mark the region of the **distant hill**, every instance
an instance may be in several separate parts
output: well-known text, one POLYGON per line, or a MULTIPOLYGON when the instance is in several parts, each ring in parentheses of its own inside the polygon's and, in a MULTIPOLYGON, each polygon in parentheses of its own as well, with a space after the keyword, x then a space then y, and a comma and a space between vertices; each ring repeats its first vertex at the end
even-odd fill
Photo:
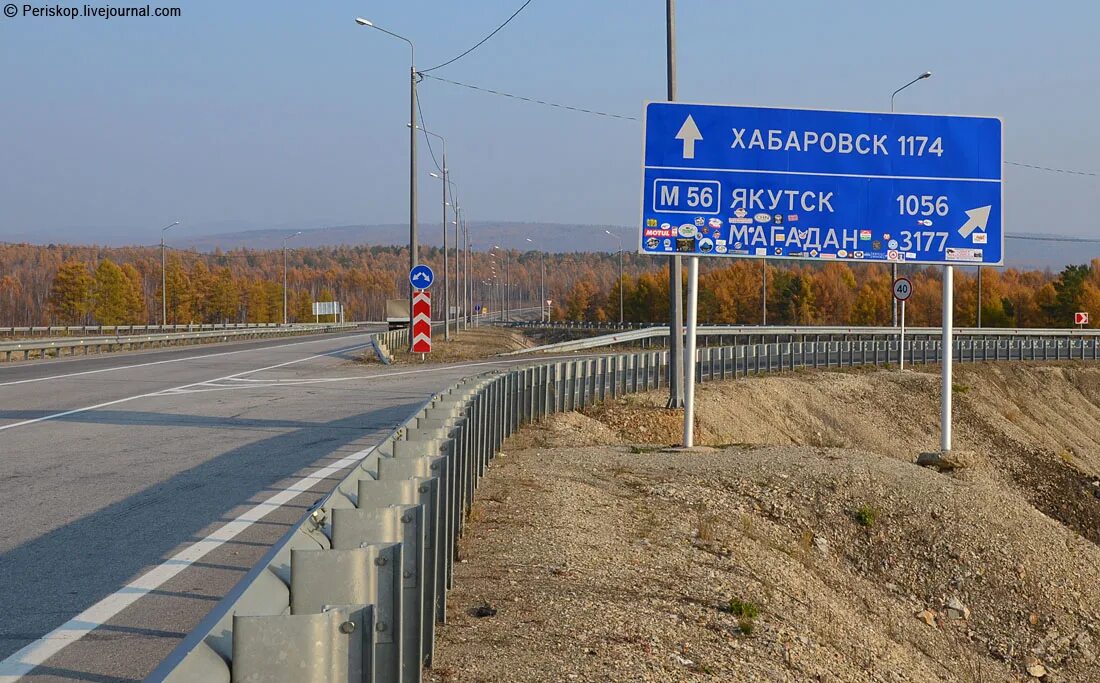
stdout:
MULTIPOLYGON (((408 243, 408 224, 337 225, 322 227, 301 227, 290 225, 259 229, 242 221, 182 227, 168 234, 170 245, 203 251, 226 250, 243 247, 262 250, 280 248, 284 237, 301 229, 302 233, 288 243, 297 247, 316 247, 350 245, 403 245, 408 243)), ((580 252, 609 252, 618 250, 618 241, 604 232, 608 230, 622 234, 624 249, 634 250, 633 230, 628 226, 593 225, 507 221, 480 221, 469 225, 474 250, 485 251, 496 245, 506 248, 524 250, 535 248, 557 253, 580 252)), ((1082 264, 1100 256, 1100 241, 1078 241, 1086 238, 1024 233, 1011 233, 1006 245, 1007 263, 1010 267, 1058 271, 1070 264, 1082 264), (1027 238, 1053 238, 1065 241, 1041 241, 1027 238)), ((132 230, 106 227, 61 229, 36 233, 0 234, 0 241, 8 242, 88 244, 92 235, 95 243, 103 246, 154 245, 159 241, 159 230, 150 230, 146 239, 135 241, 132 230)), ((438 218, 423 217, 419 225, 420 244, 441 246, 441 228, 438 218)), ((449 226, 448 241, 453 238, 453 226, 449 226)))
MULTIPOLYGON (((618 240, 606 234, 605 230, 622 233, 625 250, 633 247, 629 228, 624 226, 509 222, 472 222, 468 224, 473 249, 485 251, 497 244, 503 248, 524 250, 536 248, 554 252, 595 251, 618 251, 618 240)), ((408 224, 382 224, 378 225, 352 225, 305 229, 289 243, 301 247, 312 247, 367 244, 376 245, 399 245, 408 244, 408 224)), ((225 250, 243 246, 254 249, 281 248, 283 238, 294 233, 294 229, 254 230, 213 234, 177 239, 172 242, 177 246, 206 251, 218 248, 225 250)), ((439 221, 425 220, 418 224, 418 236, 422 245, 442 246, 441 226, 439 221)), ((452 224, 448 229, 448 243, 453 246, 454 228, 452 224)))

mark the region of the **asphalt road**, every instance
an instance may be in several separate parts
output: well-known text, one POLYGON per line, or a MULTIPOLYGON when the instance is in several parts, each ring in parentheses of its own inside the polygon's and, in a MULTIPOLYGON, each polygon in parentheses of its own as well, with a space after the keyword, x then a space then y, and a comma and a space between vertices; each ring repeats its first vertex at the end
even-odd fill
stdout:
POLYGON ((308 507, 339 480, 343 461, 378 442, 430 395, 462 377, 518 361, 392 368, 355 362, 369 340, 361 333, 218 345, 0 366, 0 535, 0 682, 19 680, 135 681, 149 673, 308 507))

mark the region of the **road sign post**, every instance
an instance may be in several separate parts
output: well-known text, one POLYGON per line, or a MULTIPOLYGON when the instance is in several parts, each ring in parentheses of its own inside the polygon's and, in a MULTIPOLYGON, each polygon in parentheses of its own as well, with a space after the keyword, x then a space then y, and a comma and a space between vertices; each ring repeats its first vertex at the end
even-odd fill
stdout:
POLYGON ((409 278, 411 289, 412 306, 409 333, 410 353, 425 353, 430 351, 431 345, 431 315, 430 296, 427 291, 434 282, 434 272, 428 265, 418 264, 412 267, 409 272, 409 278), (417 336, 417 292, 423 293, 424 297, 421 301, 422 308, 426 299, 428 321, 426 333, 427 337, 427 351, 418 350, 416 342, 417 336))
MULTIPOLYGON (((999 118, 807 110, 654 102, 646 103, 639 253, 654 255, 709 256, 945 265, 945 281, 953 280, 953 265, 1002 265, 1004 258, 1002 203, 1002 126, 999 118)), ((950 450, 951 289, 944 285, 944 450, 950 450)), ((697 285, 689 274, 689 300, 697 300, 697 285)), ((690 400, 687 378, 691 368, 685 368, 685 405, 690 400)), ((685 346, 694 346, 692 329, 685 346)), ((690 435, 690 424, 685 424, 685 443, 690 435)), ((685 349, 685 363, 694 361, 685 349)))
POLYGON ((432 339, 431 296, 429 290, 414 290, 413 297, 412 324, 412 339, 411 352, 424 354, 430 353, 432 349, 432 339))
POLYGON ((907 299, 911 296, 913 289, 911 282, 906 278, 896 278, 893 284, 893 296, 896 301, 900 303, 900 321, 899 344, 899 369, 904 372, 905 358, 905 348, 904 344, 905 334, 905 307, 907 299))

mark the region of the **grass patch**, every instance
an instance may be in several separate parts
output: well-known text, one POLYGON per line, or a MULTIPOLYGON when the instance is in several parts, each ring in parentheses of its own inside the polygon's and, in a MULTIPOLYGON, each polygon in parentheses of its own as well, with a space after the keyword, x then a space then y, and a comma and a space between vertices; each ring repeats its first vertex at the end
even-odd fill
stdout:
POLYGON ((697 523, 695 532, 698 539, 703 542, 709 544, 714 542, 717 537, 718 518, 712 515, 700 516, 697 523))
POLYGON ((483 522, 487 516, 487 506, 482 502, 478 501, 473 503, 466 519, 471 523, 476 523, 483 522))
POLYGON ((952 382, 952 392, 960 394, 965 394, 969 391, 970 387, 967 385, 955 382, 952 382))
POLYGON ((740 631, 747 636, 751 636, 755 629, 755 621, 760 613, 760 608, 755 603, 748 601, 744 601, 735 598, 730 600, 728 604, 723 606, 722 610, 736 617, 740 631))
POLYGON ((864 504, 855 510, 854 517, 858 524, 866 528, 873 528, 876 524, 880 515, 880 511, 875 507, 869 504, 864 504))
POLYGON ((813 546, 814 536, 812 532, 807 530, 802 532, 799 539, 799 546, 804 553, 809 553, 813 546))

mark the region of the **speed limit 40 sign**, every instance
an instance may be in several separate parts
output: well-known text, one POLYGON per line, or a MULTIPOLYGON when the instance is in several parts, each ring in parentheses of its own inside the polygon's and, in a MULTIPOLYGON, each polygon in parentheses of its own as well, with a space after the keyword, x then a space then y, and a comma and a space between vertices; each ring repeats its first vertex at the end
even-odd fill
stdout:
POLYGON ((913 291, 912 283, 906 278, 902 277, 895 280, 893 284, 893 297, 899 301, 906 301, 911 295, 913 291))

